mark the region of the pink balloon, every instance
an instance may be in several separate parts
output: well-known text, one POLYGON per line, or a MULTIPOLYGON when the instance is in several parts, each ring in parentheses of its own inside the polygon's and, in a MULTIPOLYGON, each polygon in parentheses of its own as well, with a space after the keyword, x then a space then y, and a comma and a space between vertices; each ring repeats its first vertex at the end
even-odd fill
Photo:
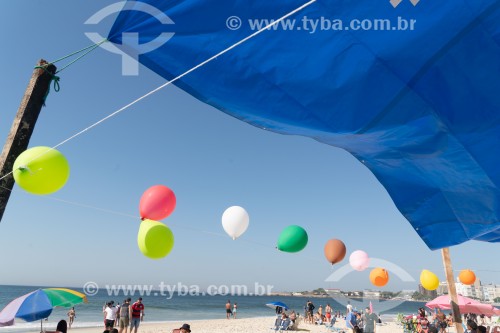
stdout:
POLYGON ((370 260, 367 253, 363 251, 359 250, 352 252, 349 259, 349 262, 352 268, 358 271, 362 271, 366 269, 369 265, 370 260))
POLYGON ((146 190, 143 194, 141 198, 139 207, 140 211, 140 215, 142 219, 148 219, 158 221, 163 219, 167 217, 174 211, 176 203, 176 198, 174 192, 169 188, 165 186, 161 185, 155 185, 146 190))

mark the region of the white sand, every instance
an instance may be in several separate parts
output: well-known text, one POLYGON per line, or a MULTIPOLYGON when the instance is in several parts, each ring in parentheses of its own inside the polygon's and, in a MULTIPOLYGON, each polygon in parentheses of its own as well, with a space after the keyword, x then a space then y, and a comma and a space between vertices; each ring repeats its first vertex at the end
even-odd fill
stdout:
MULTIPOLYGON (((274 323, 275 317, 258 317, 260 318, 238 319, 229 319, 203 320, 187 322, 191 325, 191 329, 193 333, 233 333, 238 332, 261 333, 268 333, 275 332, 271 329, 274 323)), ((138 330, 138 333, 170 333, 173 329, 181 327, 184 322, 180 321, 179 322, 151 323, 143 322, 138 330)), ((299 332, 324 333, 333 332, 322 325, 321 326, 304 323, 299 324, 299 332)), ((377 333, 402 333, 404 330, 395 323, 388 323, 377 327, 377 333)), ((103 332, 103 328, 75 328, 68 331, 71 333, 99 333, 103 332)), ((344 321, 337 322, 336 327, 341 328, 345 328, 344 321)), ((455 332, 455 330, 451 329, 447 332, 455 332)))

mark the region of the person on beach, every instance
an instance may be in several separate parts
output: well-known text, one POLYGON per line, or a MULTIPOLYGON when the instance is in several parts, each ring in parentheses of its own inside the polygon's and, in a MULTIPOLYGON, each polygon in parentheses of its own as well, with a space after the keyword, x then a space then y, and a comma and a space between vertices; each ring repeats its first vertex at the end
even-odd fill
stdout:
POLYGON ((57 325, 56 327, 56 331, 45 331, 45 333, 67 333, 67 322, 64 320, 60 320, 57 325))
POLYGON ((371 312, 369 307, 368 306, 365 310, 363 323, 364 321, 363 332, 364 333, 375 333, 376 323, 378 320, 378 316, 374 313, 371 312))
POLYGON ((313 303, 309 300, 307 302, 308 312, 307 320, 312 324, 314 323, 314 311, 315 307, 313 303))
POLYGON ((284 312, 281 314, 281 318, 277 318, 275 322, 275 325, 274 330, 277 331, 288 330, 288 329, 290 326, 290 320, 284 312))
POLYGON ((451 314, 450 312, 446 319, 447 325, 450 327, 454 324, 452 312, 451 314))
POLYGON ((328 322, 329 320, 330 322, 332 315, 331 317, 332 309, 329 303, 328 302, 325 308, 325 316, 328 322))
POLYGON ((472 320, 468 320, 467 323, 467 331, 470 333, 478 333, 478 329, 477 331, 478 325, 472 320))
POLYGON ((182 333, 189 333, 191 332, 190 327, 190 325, 185 323, 186 324, 184 324, 179 328, 179 332, 182 333))
POLYGON ((68 312, 67 314, 68 318, 68 328, 72 328, 71 327, 74 321, 75 316, 76 318, 76 313, 74 307, 72 307, 68 312))
POLYGON ((119 329, 119 333, 122 333, 124 329, 126 333, 128 332, 128 327, 130 323, 130 316, 129 318, 130 311, 129 307, 130 307, 131 298, 126 298, 120 307, 119 314, 119 320, 118 325, 119 329))
POLYGON ((283 312, 283 308, 280 306, 276 306, 275 311, 276 314, 278 318, 280 317, 283 312))
POLYGON ((418 318, 420 319, 426 317, 425 309, 421 307, 421 308, 418 309, 418 318))
POLYGON ((315 325, 321 325, 323 322, 322 323, 321 316, 320 317, 319 312, 316 312, 313 317, 313 321, 315 325))
POLYGON ((361 314, 360 312, 356 312, 356 326, 358 326, 360 328, 364 327, 364 319, 361 314))
POLYGON ((142 297, 139 297, 137 301, 131 306, 129 306, 130 329, 130 331, 132 333, 132 329, 134 329, 134 333, 137 333, 138 328, 140 324, 143 320, 144 314, 144 305, 142 302, 142 297))
POLYGON ((226 318, 229 319, 230 319, 230 317, 232 313, 231 308, 231 304, 230 300, 228 300, 225 306, 226 310, 226 318))
POLYGON ((107 305, 107 306, 103 312, 104 313, 105 329, 107 329, 111 330, 114 326, 117 314, 117 310, 110 301, 107 305))
POLYGON ((352 304, 351 306, 350 301, 348 301, 348 303, 346 307, 347 311, 347 314, 346 315, 350 313, 351 311, 352 313, 352 304))
POLYGON ((236 319, 237 309, 237 303, 235 302, 233 306, 232 313, 234 319, 236 319))
POLYGON ((438 329, 434 326, 429 326, 429 328, 428 333, 438 333, 438 329))
POLYGON ((437 324, 438 329, 439 327, 439 332, 443 333, 446 332, 447 324, 446 319, 446 315, 438 308, 436 316, 437 324))
POLYGON ((354 333, 354 330, 356 326, 357 328, 356 317, 355 313, 351 312, 349 312, 346 317, 345 321, 346 325, 347 328, 352 330, 353 333, 354 333))

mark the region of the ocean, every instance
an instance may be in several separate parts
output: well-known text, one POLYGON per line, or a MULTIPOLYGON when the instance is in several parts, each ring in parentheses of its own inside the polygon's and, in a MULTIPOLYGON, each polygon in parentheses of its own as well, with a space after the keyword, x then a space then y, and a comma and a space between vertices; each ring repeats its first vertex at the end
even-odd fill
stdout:
MULTIPOLYGON (((145 322, 183 321, 188 322, 195 320, 225 318, 225 303, 229 299, 232 303, 236 302, 238 306, 238 318, 244 318, 268 316, 274 315, 274 310, 264 304, 276 301, 284 302, 289 308, 303 314, 307 300, 311 300, 317 309, 321 304, 324 308, 327 303, 336 311, 345 311, 348 300, 356 309, 363 309, 371 302, 375 312, 381 315, 382 320, 393 320, 398 313, 413 314, 417 312, 418 308, 424 306, 425 302, 397 301, 381 301, 373 299, 343 299, 326 297, 322 298, 312 298, 292 296, 224 296, 220 295, 214 296, 173 295, 170 299, 166 296, 162 296, 157 293, 152 293, 148 296, 142 296, 145 307, 145 322)), ((100 290, 96 295, 88 296, 88 303, 75 305, 76 317, 73 327, 96 327, 103 328, 103 317, 102 310, 104 303, 113 300, 115 304, 120 303, 127 297, 131 297, 134 302, 140 295, 127 295, 109 296, 106 290, 100 290)), ((42 287, 24 286, 0 286, 0 309, 4 308, 11 300, 42 287)), ((17 318, 15 325, 8 327, 0 327, 0 333, 21 332, 40 332, 40 321, 27 323, 17 318)), ((68 308, 55 308, 47 321, 43 321, 43 329, 54 329, 58 321, 62 319, 67 319, 68 308)), ((80 288, 69 288, 81 292, 84 292, 80 288)))

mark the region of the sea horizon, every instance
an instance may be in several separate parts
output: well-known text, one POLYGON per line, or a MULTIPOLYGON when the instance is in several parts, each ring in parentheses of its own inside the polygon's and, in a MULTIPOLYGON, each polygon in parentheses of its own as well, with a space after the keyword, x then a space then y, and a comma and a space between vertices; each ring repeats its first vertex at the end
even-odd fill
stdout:
MULTIPOLYGON (((319 298, 294 296, 275 296, 265 295, 261 296, 221 295, 174 295, 170 298, 162 296, 140 295, 108 295, 105 290, 99 290, 96 295, 88 295, 88 303, 84 303, 75 305, 76 315, 74 327, 103 327, 103 319, 102 308, 105 303, 113 300, 115 304, 121 303, 126 298, 130 297, 134 300, 141 296, 145 305, 145 321, 149 323, 167 323, 181 320, 188 321, 219 319, 225 318, 225 304, 228 299, 238 304, 238 318, 245 318, 274 316, 274 309, 270 308, 265 304, 275 301, 284 302, 290 309, 303 314, 306 301, 311 298, 317 309, 321 304, 324 308, 328 302, 332 307, 334 312, 339 311, 343 314, 346 310, 346 304, 339 303, 339 299, 324 297, 319 298)), ((354 307, 360 309, 368 306, 371 302, 375 312, 379 314, 383 321, 393 321, 398 313, 411 314, 416 313, 419 307, 425 306, 425 302, 362 299, 349 299, 354 307)), ((26 286, 0 285, 0 308, 3 309, 11 300, 44 286, 26 286)), ((16 319, 15 326, 0 327, 0 332, 4 333, 17 332, 34 332, 40 330, 40 321, 27 323, 16 319)), ((43 320, 43 328, 53 329, 59 320, 63 319, 67 320, 67 312, 70 308, 55 308, 47 321, 43 320)), ((82 292, 82 288, 74 288, 74 290, 82 292)))

